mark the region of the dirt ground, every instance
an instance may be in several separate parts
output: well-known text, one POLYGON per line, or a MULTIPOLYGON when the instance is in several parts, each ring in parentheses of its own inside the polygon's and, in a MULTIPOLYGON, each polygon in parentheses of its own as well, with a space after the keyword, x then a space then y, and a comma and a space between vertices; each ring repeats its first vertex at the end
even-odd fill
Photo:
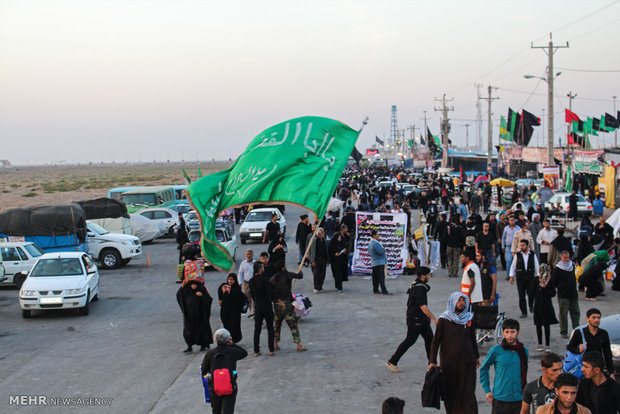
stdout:
POLYGON ((12 208, 39 205, 61 204, 107 196, 109 189, 117 187, 152 185, 179 185, 188 183, 183 175, 183 169, 195 181, 199 168, 203 176, 224 169, 229 165, 222 162, 215 163, 189 164, 174 163, 166 164, 115 164, 93 165, 13 167, 0 169, 0 212, 12 208))

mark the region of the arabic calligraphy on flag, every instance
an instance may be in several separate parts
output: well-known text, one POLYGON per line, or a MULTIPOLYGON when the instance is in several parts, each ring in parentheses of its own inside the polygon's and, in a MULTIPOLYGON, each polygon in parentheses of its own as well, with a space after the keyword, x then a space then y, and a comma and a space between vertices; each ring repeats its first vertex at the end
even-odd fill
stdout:
POLYGON ((187 187, 188 197, 200 218, 203 235, 201 245, 204 258, 215 267, 228 272, 235 266, 229 253, 215 238, 215 222, 220 212, 228 208, 254 203, 269 204, 293 204, 305 207, 320 217, 324 216, 325 210, 351 154, 359 133, 341 122, 328 118, 308 116, 292 119, 270 127, 256 136, 232 166, 225 170, 201 178, 187 187))

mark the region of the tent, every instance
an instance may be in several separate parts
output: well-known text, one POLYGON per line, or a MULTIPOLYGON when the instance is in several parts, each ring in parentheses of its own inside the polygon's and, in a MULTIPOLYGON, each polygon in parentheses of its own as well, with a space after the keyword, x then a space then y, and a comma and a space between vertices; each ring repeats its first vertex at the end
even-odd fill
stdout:
POLYGON ((497 178, 493 180, 490 183, 491 186, 501 186, 505 187, 512 186, 515 184, 514 182, 508 179, 504 178, 497 178))
POLYGON ((620 208, 614 211, 614 212, 606 221, 614 230, 614 237, 620 237, 619 232, 620 234, 620 208))

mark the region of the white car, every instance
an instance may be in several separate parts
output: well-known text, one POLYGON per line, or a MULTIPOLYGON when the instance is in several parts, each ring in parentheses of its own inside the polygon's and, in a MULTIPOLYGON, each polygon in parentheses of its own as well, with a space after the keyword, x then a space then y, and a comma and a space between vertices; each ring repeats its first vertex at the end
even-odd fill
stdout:
POLYGON ((63 309, 80 309, 80 315, 88 315, 90 301, 97 301, 99 297, 99 275, 97 267, 87 254, 80 252, 58 252, 44 254, 38 259, 22 286, 19 293, 19 302, 23 318, 30 318, 32 310, 63 309))
MULTIPOLYGON (((216 237, 217 241, 225 247, 231 256, 233 261, 237 260, 236 259, 237 241, 235 236, 229 234, 227 229, 223 227, 216 227, 215 232, 216 237)), ((190 243, 196 243, 200 242, 201 234, 199 230, 192 230, 188 235, 188 239, 190 243)))
MULTIPOLYGON (((560 203, 561 208, 563 212, 569 213, 570 207, 569 196, 570 198, 571 193, 565 192, 557 192, 545 203, 545 207, 549 208, 550 210, 554 209, 557 203, 560 203)), ((593 208, 591 203, 581 195, 577 193, 577 205, 578 213, 581 217, 588 212, 591 216, 593 212, 593 208)))
POLYGON ((239 235, 242 244, 245 244, 247 240, 258 240, 262 241, 267 224, 272 220, 272 214, 276 214, 278 222, 283 235, 286 231, 286 220, 278 208, 260 208, 258 209, 254 209, 249 212, 240 228, 239 235))
POLYGON ((168 232, 168 237, 173 237, 175 233, 175 227, 178 223, 178 212, 168 208, 160 207, 162 208, 150 208, 137 211, 136 213, 154 221, 159 223, 163 223, 166 228, 168 232))
POLYGON ((38 258, 46 253, 34 243, 30 242, 2 242, 0 245, 0 257, 4 267, 5 272, 4 277, 0 280, 0 284, 13 284, 19 289, 38 258))
POLYGON ((135 236, 131 235, 108 232, 106 229, 94 223, 87 221, 87 229, 88 227, 87 239, 89 252, 95 260, 99 261, 104 269, 115 269, 122 265, 128 264, 131 259, 142 253, 142 246, 139 238, 135 236))

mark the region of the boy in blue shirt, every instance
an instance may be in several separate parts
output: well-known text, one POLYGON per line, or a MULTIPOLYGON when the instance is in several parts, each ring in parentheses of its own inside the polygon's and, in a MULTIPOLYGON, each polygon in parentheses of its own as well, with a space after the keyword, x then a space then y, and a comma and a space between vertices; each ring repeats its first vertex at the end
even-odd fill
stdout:
POLYGON ((519 322, 513 319, 506 319, 502 326, 503 339, 501 343, 492 347, 480 368, 481 384, 484 390, 488 402, 492 404, 492 414, 519 414, 521 410, 521 405, 523 390, 526 384, 527 378, 528 350, 518 339, 520 328, 519 322), (490 388, 489 371, 491 366, 495 366, 495 376, 492 392, 490 388))

